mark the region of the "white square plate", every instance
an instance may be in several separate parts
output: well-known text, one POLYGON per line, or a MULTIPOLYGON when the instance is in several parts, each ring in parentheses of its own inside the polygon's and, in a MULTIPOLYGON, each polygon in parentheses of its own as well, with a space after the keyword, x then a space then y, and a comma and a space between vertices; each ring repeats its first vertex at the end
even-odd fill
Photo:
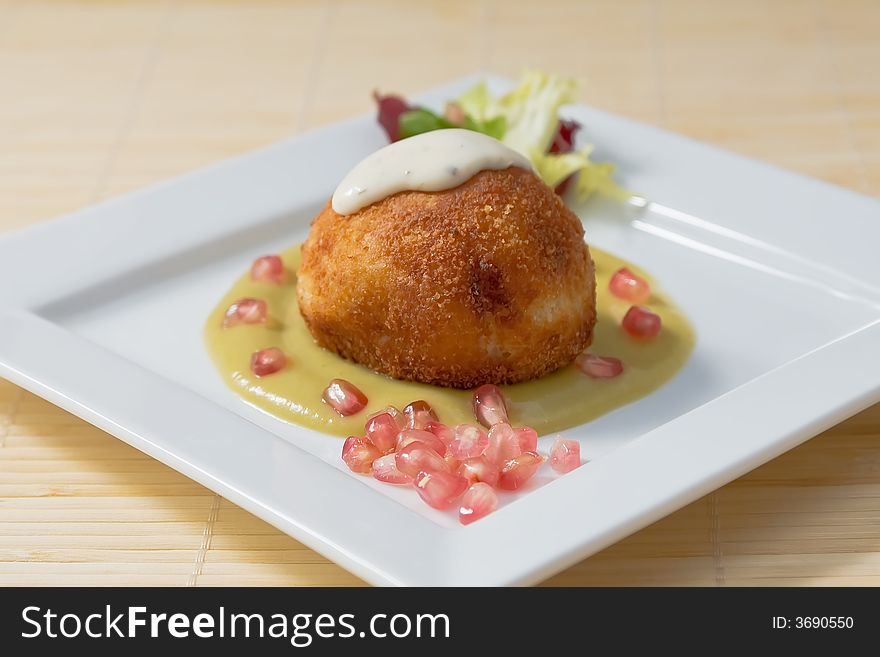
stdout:
MULTIPOLYGON (((63 407, 209 487, 375 584, 496 585, 534 583, 665 515, 880 399, 880 202, 580 105, 564 112, 583 123, 600 156, 619 163, 622 181, 652 201, 640 211, 596 203, 583 212, 589 242, 643 265, 683 307, 697 327, 697 345, 689 363, 671 382, 650 396, 569 432, 580 440, 589 463, 566 476, 536 485, 482 521, 466 527, 420 503, 414 494, 348 473, 339 458, 339 440, 276 420, 243 403, 222 384, 203 348, 200 332, 207 313, 253 257, 303 240, 311 218, 350 166, 386 141, 372 116, 363 115, 4 238, 0 244, 0 374, 63 407)), ((436 108, 476 81, 474 76, 421 95, 417 101, 436 108)), ((490 77, 496 92, 510 83, 490 77)))

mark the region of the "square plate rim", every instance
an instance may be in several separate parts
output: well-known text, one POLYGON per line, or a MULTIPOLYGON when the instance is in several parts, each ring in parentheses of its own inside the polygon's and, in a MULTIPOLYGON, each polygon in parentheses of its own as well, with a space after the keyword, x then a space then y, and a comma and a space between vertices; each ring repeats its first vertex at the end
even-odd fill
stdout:
MULTIPOLYGON (((354 478, 326 466, 314 456, 199 395, 98 346, 31 311, 47 300, 25 287, 24 292, 2 299, 7 305, 0 313, 0 375, 107 431, 243 507, 374 584, 512 585, 533 583, 606 546, 738 476, 880 399, 880 381, 859 365, 880 355, 880 322, 874 322, 788 362, 660 426, 607 455, 593 467, 584 467, 514 502, 520 513, 499 513, 466 528, 444 529, 396 503, 383 505, 378 518, 371 508, 373 524, 405 530, 411 558, 394 563, 386 556, 399 542, 375 534, 352 544, 353 536, 369 528, 363 517, 342 532, 313 509, 298 508, 296 514, 283 513, 251 490, 243 490, 197 452, 198 440, 182 449, 167 437, 182 430, 180 418, 197 409, 200 420, 216 425, 234 423, 235 430, 272 450, 278 440, 296 456, 287 459, 302 479, 299 486, 330 484, 352 498, 349 510, 355 514, 371 500, 354 478), (121 393, 77 382, 82 367, 96 361, 108 371, 136 379, 154 400, 180 410, 173 425, 139 407, 120 410, 121 393), (679 460, 648 491, 632 484, 649 473, 665 449, 700 457, 679 460), (612 494, 618 506, 613 514, 596 505, 552 505, 571 495, 612 494), (749 414, 749 408, 781 388, 791 393, 771 414, 749 414), (721 412, 738 418, 718 428, 712 421, 721 412), (698 436, 710 433, 721 437, 710 445, 699 442, 698 436), (804 375, 819 366, 826 374, 820 381, 804 375), (518 517, 527 516, 530 536, 523 536, 518 517), (523 550, 507 550, 514 540, 523 550), (527 550, 531 557, 524 562, 520 557, 527 550)), ((234 166, 304 140, 320 138, 364 119, 359 116, 238 156, 0 238, 0 260, 14 250, 26 253, 52 239, 59 226, 122 206, 166 188, 185 185, 222 167, 234 166)), ((504 79, 478 73, 432 89, 435 94, 486 78, 496 82, 504 79)), ((701 143, 704 148, 746 164, 773 168, 701 143)), ((224 449, 235 450, 234 441, 225 441, 224 449)), ((872 201, 847 189, 833 188, 872 201)))

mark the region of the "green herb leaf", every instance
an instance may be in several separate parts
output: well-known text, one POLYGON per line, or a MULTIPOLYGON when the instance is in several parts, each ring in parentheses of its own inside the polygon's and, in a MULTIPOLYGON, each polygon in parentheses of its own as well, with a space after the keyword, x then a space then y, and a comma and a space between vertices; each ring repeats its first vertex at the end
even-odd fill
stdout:
POLYGON ((477 121, 466 114, 465 122, 463 126, 465 128, 482 133, 499 140, 503 139, 506 129, 506 118, 503 116, 498 116, 485 121, 477 121))
MULTIPOLYGON (((453 128, 458 127, 443 117, 423 108, 404 112, 399 119, 399 135, 403 138, 439 129, 453 128)), ((500 140, 504 135, 506 120, 502 115, 486 121, 477 121, 466 115, 464 123, 461 127, 482 133, 500 140)))
POLYGON ((399 119, 399 133, 401 138, 404 138, 423 133, 439 129, 456 127, 442 117, 428 110, 420 108, 402 113, 399 119))

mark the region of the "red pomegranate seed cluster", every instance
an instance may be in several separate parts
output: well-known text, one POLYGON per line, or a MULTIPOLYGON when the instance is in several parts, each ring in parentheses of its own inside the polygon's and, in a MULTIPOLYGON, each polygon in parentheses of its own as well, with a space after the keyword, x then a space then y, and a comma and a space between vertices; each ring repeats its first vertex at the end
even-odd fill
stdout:
MULTIPOLYGON (((651 288, 647 280, 633 273, 630 269, 623 267, 615 272, 610 279, 609 288, 612 295, 634 304, 628 310, 621 321, 621 329, 631 337, 640 341, 653 339, 660 333, 662 325, 661 317, 642 305, 651 298, 651 288)), ((584 353, 575 358, 575 365, 587 376, 597 379, 608 379, 616 377, 624 372, 624 364, 620 360, 613 357, 584 353)))
MULTIPOLYGON (((237 301, 229 307, 223 319, 223 326, 227 328, 241 324, 263 324, 269 315, 268 307, 264 299, 254 299, 247 297, 237 301)), ((284 264, 279 256, 271 255, 257 258, 251 266, 251 279, 263 283, 271 283, 276 284, 284 282, 284 264)))
MULTIPOLYGON (((225 329, 244 324, 248 325, 265 324, 268 319, 268 304, 264 299, 250 298, 241 298, 231 305, 226 312, 222 324, 225 329)), ((250 368, 254 375, 261 377, 270 375, 280 371, 286 367, 288 360, 283 351, 277 347, 269 347, 254 352, 251 357, 250 368)), ((276 255, 269 255, 258 258, 252 265, 251 276, 253 281, 277 284, 282 283, 285 278, 285 271, 283 263, 280 257, 276 255)))
MULTIPOLYGON (((489 385, 475 391, 473 399, 475 415, 483 426, 462 424, 453 428, 443 424, 429 405, 421 400, 408 404, 402 412, 392 406, 372 415, 366 420, 364 436, 350 436, 343 444, 342 459, 353 472, 368 474, 385 483, 413 486, 423 501, 433 508, 443 510, 458 506, 460 523, 469 524, 496 510, 498 503, 497 490, 517 490, 526 485, 547 459, 537 452, 537 432, 529 427, 513 427, 509 424, 506 403, 499 388, 489 385)), ((568 449, 562 454, 555 444, 550 458, 565 463, 564 469, 555 468, 560 472, 567 472, 580 465, 579 444, 575 441, 562 441, 568 449)))
POLYGON ((662 323, 660 316, 643 306, 651 298, 651 291, 649 283, 643 278, 636 275, 629 268, 624 267, 615 272, 611 278, 609 285, 609 289, 612 295, 633 304, 626 313, 621 323, 622 329, 633 338, 642 340, 654 338, 660 333, 662 323))

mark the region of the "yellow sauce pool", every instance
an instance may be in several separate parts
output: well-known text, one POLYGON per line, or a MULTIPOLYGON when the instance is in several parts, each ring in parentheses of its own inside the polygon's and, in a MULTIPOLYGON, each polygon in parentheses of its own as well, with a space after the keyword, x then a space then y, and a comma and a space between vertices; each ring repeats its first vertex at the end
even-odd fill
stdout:
MULTIPOLYGON (((220 301, 207 320, 205 331, 206 346, 224 381, 244 399, 279 418, 338 436, 363 433, 364 420, 372 413, 392 404, 400 409, 413 400, 427 400, 445 424, 474 423, 470 392, 395 380, 343 359, 315 344, 299 312, 295 292, 295 274, 299 265, 300 249, 298 245, 281 254, 289 275, 283 286, 252 281, 248 272, 240 278, 220 301), (370 398, 366 410, 344 419, 321 401, 322 392, 332 378, 348 379, 370 398), (228 306, 244 297, 261 298, 267 301, 270 320, 265 324, 222 327, 228 306), (249 368, 252 352, 271 346, 280 347, 288 357, 288 366, 281 371, 258 379, 249 368)), ((622 359, 625 371, 614 379, 591 379, 572 364, 541 379, 503 387, 512 424, 532 426, 540 435, 561 431, 591 420, 642 397, 664 384, 686 363, 695 342, 693 329, 685 316, 644 271, 612 255, 590 247, 596 268, 598 317, 591 353, 622 359), (613 297, 607 290, 610 276, 624 265, 650 281, 653 293, 646 305, 662 317, 663 326, 659 337, 649 341, 636 341, 623 332, 618 324, 631 303, 613 297)))

